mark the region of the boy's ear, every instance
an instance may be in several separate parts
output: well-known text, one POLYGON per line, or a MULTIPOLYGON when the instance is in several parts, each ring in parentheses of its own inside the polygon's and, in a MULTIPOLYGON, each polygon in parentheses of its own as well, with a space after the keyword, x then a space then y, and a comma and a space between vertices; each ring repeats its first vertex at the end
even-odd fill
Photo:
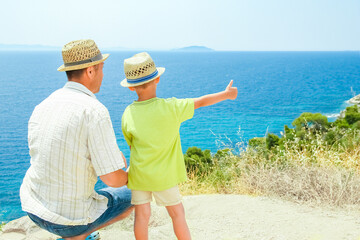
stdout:
POLYGON ((160 77, 159 77, 154 80, 156 84, 158 84, 160 80, 160 77))
POLYGON ((133 87, 127 87, 130 89, 128 90, 135 91, 135 88, 133 87))

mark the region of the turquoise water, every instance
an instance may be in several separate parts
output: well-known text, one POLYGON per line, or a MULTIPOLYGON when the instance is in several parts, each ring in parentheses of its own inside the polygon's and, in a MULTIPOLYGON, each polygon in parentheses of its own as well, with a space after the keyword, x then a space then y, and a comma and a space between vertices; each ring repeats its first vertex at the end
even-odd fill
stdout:
MULTIPOLYGON (((238 87, 239 94, 237 100, 223 102, 217 105, 197 110, 194 118, 182 124, 181 133, 183 151, 192 146, 209 149, 214 152, 221 146, 216 143, 223 142, 233 147, 236 142, 258 136, 264 136, 267 131, 279 134, 285 124, 291 125, 291 122, 303 112, 319 112, 330 117, 346 107, 346 101, 356 93, 360 93, 360 52, 220 52, 198 53, 163 52, 150 52, 157 66, 164 66, 166 70, 158 86, 158 97, 196 97, 222 90, 226 87, 230 79, 234 79, 234 86, 238 87)), ((19 188, 29 164, 29 158, 27 144, 27 122, 35 106, 55 90, 62 87, 66 81, 65 73, 55 71, 62 63, 61 54, 57 52, 0 52, 0 182, 0 221, 7 221, 25 215, 21 210, 19 198, 19 188)), ((120 148, 128 158, 129 150, 121 132, 121 115, 126 106, 136 99, 135 95, 127 89, 120 87, 119 83, 124 77, 122 64, 124 58, 130 57, 134 52, 112 52, 104 67, 104 78, 101 90, 96 96, 109 110, 120 148)))

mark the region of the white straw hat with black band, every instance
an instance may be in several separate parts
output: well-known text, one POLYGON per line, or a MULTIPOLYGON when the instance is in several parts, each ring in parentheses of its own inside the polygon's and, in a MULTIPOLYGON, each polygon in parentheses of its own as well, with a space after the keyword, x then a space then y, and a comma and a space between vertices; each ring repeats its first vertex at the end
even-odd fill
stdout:
POLYGON ((126 78, 120 82, 121 86, 126 87, 132 87, 142 85, 155 79, 163 74, 166 68, 160 67, 156 67, 154 62, 151 57, 147 52, 143 52, 134 55, 130 58, 124 60, 124 70, 126 78))
POLYGON ((62 47, 62 51, 63 61, 65 63, 56 70, 61 71, 69 71, 82 69, 86 68, 90 66, 96 65, 106 60, 109 56, 109 54, 101 54, 101 53, 96 44, 92 39, 88 39, 86 40, 78 40, 70 42, 62 47))

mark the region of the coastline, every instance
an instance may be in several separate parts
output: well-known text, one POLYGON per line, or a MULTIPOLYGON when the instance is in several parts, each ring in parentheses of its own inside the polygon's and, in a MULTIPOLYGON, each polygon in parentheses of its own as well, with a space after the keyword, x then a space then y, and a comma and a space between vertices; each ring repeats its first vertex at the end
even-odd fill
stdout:
POLYGON ((360 104, 360 94, 358 95, 357 95, 347 101, 349 104, 358 104, 356 105, 360 104))

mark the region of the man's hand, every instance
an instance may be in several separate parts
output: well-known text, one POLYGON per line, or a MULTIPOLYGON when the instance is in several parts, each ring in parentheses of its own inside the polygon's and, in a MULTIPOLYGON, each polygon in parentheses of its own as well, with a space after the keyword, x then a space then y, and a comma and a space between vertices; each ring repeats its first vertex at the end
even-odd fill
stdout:
POLYGON ((126 169, 127 167, 127 162, 125 157, 121 151, 121 153, 125 166, 126 169))
MULTIPOLYGON (((125 171, 121 169, 118 170, 105 175, 100 176, 100 178, 107 186, 112 187, 120 187, 126 185, 128 181, 128 169, 125 171)), ((124 168, 127 168, 127 164, 126 159, 122 152, 121 151, 121 155, 123 159, 125 166, 124 168)))
POLYGON ((232 87, 233 81, 232 79, 226 88, 225 91, 225 92, 228 98, 228 99, 232 100, 236 99, 238 92, 238 91, 236 87, 232 87))

